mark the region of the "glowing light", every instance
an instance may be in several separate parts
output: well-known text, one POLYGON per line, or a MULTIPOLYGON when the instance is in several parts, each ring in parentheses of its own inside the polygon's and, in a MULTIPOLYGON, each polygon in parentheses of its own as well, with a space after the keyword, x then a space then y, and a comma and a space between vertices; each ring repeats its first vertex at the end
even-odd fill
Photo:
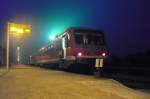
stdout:
POLYGON ((23 29, 19 29, 18 28, 17 33, 22 33, 20 34, 24 33, 23 29))
POLYGON ((45 48, 43 46, 41 50, 44 50, 45 48))
POLYGON ((16 32, 17 30, 17 28, 15 27, 10 27, 10 31, 12 32, 16 32))
POLYGON ((51 41, 55 39, 56 35, 52 34, 54 35, 49 35, 49 40, 51 41))
POLYGON ((79 51, 77 55, 79 56, 82 56, 82 53, 80 52, 79 51))
POLYGON ((31 32, 31 26, 30 25, 18 24, 13 23, 9 23, 9 31, 14 34, 18 35, 23 34, 30 34, 31 32))
POLYGON ((25 29, 24 31, 28 33, 32 32, 31 31, 30 29, 25 29))
POLYGON ((102 56, 105 57, 106 55, 105 51, 104 53, 103 51, 102 56))

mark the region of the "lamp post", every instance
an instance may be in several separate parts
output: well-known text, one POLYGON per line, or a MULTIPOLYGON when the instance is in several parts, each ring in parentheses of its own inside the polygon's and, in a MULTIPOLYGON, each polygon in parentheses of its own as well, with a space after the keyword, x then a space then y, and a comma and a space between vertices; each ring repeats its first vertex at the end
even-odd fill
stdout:
POLYGON ((6 66, 7 70, 9 70, 10 58, 10 34, 20 36, 24 36, 30 34, 31 34, 31 26, 29 25, 19 24, 13 23, 9 23, 8 21, 7 28, 7 38, 6 36, 7 41, 6 48, 7 46, 6 51, 7 49, 6 54, 6 66))
POLYGON ((6 48, 7 46, 6 51, 7 49, 6 54, 6 67, 8 71, 9 69, 9 60, 10 62, 9 57, 10 53, 9 52, 9 48, 10 46, 9 45, 10 41, 9 43, 10 37, 9 38, 10 34, 9 36, 10 28, 10 23, 8 21, 7 28, 7 36, 6 41, 7 39, 7 43, 6 48))

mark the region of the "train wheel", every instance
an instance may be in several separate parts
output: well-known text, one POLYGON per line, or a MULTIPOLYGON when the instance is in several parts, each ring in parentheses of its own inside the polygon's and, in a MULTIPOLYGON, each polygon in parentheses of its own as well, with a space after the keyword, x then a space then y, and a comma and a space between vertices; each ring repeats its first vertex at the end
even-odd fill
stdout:
POLYGON ((66 71, 68 68, 69 64, 64 60, 60 60, 59 63, 59 69, 62 70, 66 71))
POLYGON ((59 62, 59 66, 58 66, 60 70, 63 70, 63 67, 64 63, 61 59, 59 62))

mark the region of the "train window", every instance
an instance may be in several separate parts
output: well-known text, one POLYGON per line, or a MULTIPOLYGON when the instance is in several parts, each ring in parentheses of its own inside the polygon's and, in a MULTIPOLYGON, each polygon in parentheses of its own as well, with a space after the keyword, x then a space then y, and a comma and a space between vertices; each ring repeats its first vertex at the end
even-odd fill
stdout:
POLYGON ((61 40, 60 39, 56 41, 55 44, 54 49, 56 50, 60 50, 61 48, 61 40))
POLYGON ((84 45, 82 44, 87 45, 96 45, 96 46, 100 45, 104 45, 104 37, 102 35, 98 35, 84 34, 85 35, 81 34, 75 34, 75 42, 79 45, 84 45))
POLYGON ((59 51, 62 47, 61 40, 58 40, 57 43, 57 48, 59 51))
POLYGON ((50 45, 49 44, 48 49, 50 49, 50 45))
POLYGON ((55 46, 51 45, 51 49, 52 48, 55 46))
POLYGON ((65 36, 65 46, 67 49, 69 44, 68 43, 69 39, 68 41, 68 36, 69 35, 65 36))
POLYGON ((83 40, 84 44, 88 44, 88 40, 87 35, 83 35, 83 40))
POLYGON ((83 35, 81 34, 75 34, 75 42, 80 45, 81 44, 83 44, 83 35))
POLYGON ((95 35, 87 35, 88 40, 88 44, 93 45, 103 45, 104 43, 104 37, 103 36, 95 35))
POLYGON ((103 45, 104 43, 104 37, 103 36, 95 35, 87 35, 88 40, 88 44, 93 45, 103 45))

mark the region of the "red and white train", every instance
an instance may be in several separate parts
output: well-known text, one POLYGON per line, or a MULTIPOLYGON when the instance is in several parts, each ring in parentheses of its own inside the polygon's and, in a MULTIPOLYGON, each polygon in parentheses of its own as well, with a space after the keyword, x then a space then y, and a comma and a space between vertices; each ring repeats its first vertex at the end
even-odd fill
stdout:
POLYGON ((60 69, 66 69, 73 64, 91 64, 91 66, 95 66, 95 63, 96 59, 105 59, 108 55, 106 47, 105 37, 104 36, 104 32, 102 31, 92 29, 82 28, 68 28, 65 32, 60 35, 59 35, 52 41, 48 44, 37 51, 37 53, 31 56, 30 57, 30 64, 37 65, 43 65, 56 66, 56 65, 48 65, 51 64, 57 64, 57 65, 60 69))

